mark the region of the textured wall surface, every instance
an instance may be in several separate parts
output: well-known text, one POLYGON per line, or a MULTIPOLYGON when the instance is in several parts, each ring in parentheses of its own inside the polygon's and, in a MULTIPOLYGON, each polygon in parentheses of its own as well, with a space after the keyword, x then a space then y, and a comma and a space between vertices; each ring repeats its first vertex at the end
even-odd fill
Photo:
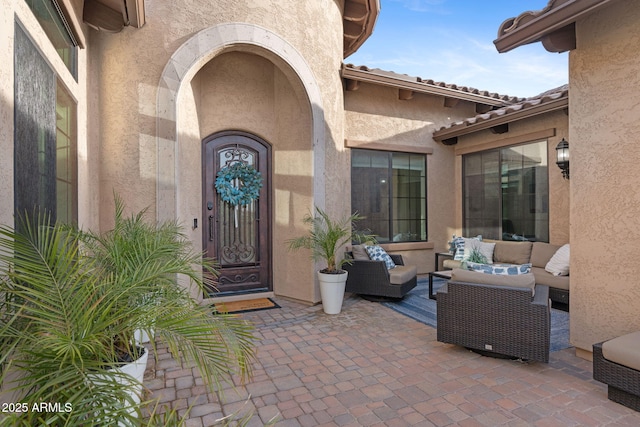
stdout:
MULTIPOLYGON (((0 8, 0 69, 0 224, 13 224, 14 202, 14 166, 13 150, 14 132, 14 37, 16 24, 22 27, 54 73, 59 81, 77 102, 78 178, 78 219, 81 226, 96 229, 100 212, 97 203, 99 176, 99 157, 90 158, 89 153, 97 153, 97 141, 88 139, 87 108, 91 101, 88 97, 88 88, 90 84, 88 80, 89 56, 92 46, 78 50, 78 80, 73 78, 25 1, 21 0, 8 0, 2 2, 0 8)), ((73 4, 79 6, 77 0, 73 4)))
MULTIPOLYGON (((346 214, 349 208, 342 201, 345 178, 348 174, 348 159, 342 146, 343 122, 342 86, 338 70, 342 60, 342 18, 339 3, 329 0, 317 2, 278 1, 193 1, 187 6, 169 1, 149 0, 145 2, 148 23, 140 30, 128 28, 117 34, 98 34, 100 54, 96 60, 101 66, 100 98, 102 159, 101 192, 103 209, 110 209, 113 188, 122 194, 132 210, 150 207, 150 213, 160 218, 176 217, 189 224, 200 215, 199 155, 194 148, 198 141, 216 131, 232 129, 246 130, 263 137, 272 144, 274 164, 273 250, 276 261, 274 283, 276 293, 315 303, 320 297, 315 283, 314 266, 307 253, 288 254, 283 244, 288 238, 304 231, 302 218, 317 202, 333 214, 346 214)), ((193 242, 200 246, 198 232, 190 232, 193 242)))
MULTIPOLYGON (((555 148, 562 138, 569 140, 571 148, 573 148, 568 132, 568 115, 563 111, 556 111, 509 124, 509 132, 497 135, 488 130, 484 130, 460 138, 456 148, 473 150, 473 146, 481 146, 486 148, 486 144, 496 147, 505 145, 506 140, 508 145, 539 141, 540 139, 531 139, 526 136, 541 131, 552 130, 556 135, 547 138, 549 193, 549 237, 550 243, 560 245, 570 242, 570 230, 569 221, 570 199, 569 189, 570 181, 563 179, 560 169, 556 166, 556 152, 555 148)), ((462 163, 460 159, 456 162, 458 171, 456 178, 459 182, 457 186, 456 203, 462 213, 462 184, 461 180, 462 172, 461 167, 462 163)), ((458 234, 462 228, 462 219, 460 215, 457 222, 458 234)))
POLYGON ((638 283, 638 262, 640 255, 640 172, 637 163, 640 158, 640 66, 640 57, 637 53, 640 49, 640 9, 634 0, 615 1, 610 7, 579 22, 577 26, 577 48, 570 57, 571 214, 571 341, 576 347, 589 351, 594 343, 640 329, 640 287, 638 283))
POLYGON ((454 160, 453 149, 433 140, 431 136, 433 131, 453 121, 473 116, 475 112, 474 105, 466 102, 460 102, 456 107, 450 108, 444 107, 443 97, 416 93, 411 100, 398 100, 398 89, 364 83, 360 83, 358 91, 345 91, 345 139, 366 142, 383 143, 391 147, 398 146, 429 147, 433 153, 427 155, 427 188, 428 240, 430 244, 427 248, 406 251, 393 249, 394 244, 384 245, 390 252, 402 254, 406 263, 419 266, 419 273, 433 272, 435 251, 444 251, 455 227, 454 182, 454 160))
POLYGON ((201 165, 201 140, 214 133, 230 129, 241 130, 258 135, 272 145, 272 185, 274 189, 272 196, 272 258, 274 290, 277 294, 307 301, 315 301, 314 287, 308 286, 298 286, 306 281, 298 265, 302 264, 311 265, 307 253, 287 254, 286 240, 295 237, 298 214, 308 212, 313 205, 313 148, 311 142, 311 126, 310 107, 299 82, 290 82, 281 70, 268 59, 254 54, 239 52, 229 52, 217 56, 204 66, 193 79, 192 84, 198 121, 197 126, 182 126, 185 130, 189 129, 200 135, 188 143, 183 143, 182 153, 192 159, 183 162, 179 195, 184 201, 180 206, 188 205, 191 211, 183 210, 182 216, 200 216, 200 198, 194 198, 192 194, 200 194, 202 176, 199 168, 190 168, 189 165, 201 165))

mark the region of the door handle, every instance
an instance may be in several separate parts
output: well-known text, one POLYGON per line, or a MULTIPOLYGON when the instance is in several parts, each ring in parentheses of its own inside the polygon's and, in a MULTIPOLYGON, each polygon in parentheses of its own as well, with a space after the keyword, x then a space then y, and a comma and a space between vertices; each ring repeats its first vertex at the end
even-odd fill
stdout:
POLYGON ((208 218, 209 232, 209 241, 213 241, 213 218, 214 218, 211 214, 208 218))

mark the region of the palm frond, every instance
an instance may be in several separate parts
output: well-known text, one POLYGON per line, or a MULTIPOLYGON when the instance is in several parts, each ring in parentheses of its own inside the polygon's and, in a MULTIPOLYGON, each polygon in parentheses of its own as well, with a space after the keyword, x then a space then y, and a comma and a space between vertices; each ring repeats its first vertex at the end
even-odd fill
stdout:
POLYGON ((346 259, 336 260, 336 254, 338 249, 354 240, 365 238, 375 241, 374 236, 369 235, 365 235, 356 231, 355 223, 364 218, 356 212, 341 220, 333 220, 325 211, 318 207, 315 207, 315 215, 307 214, 303 219, 303 223, 308 226, 308 230, 307 234, 288 241, 289 250, 297 250, 303 248, 311 250, 311 256, 314 261, 323 260, 327 263, 326 271, 333 272, 340 269, 345 262, 350 262, 346 259))
POLYGON ((200 305, 178 282, 179 277, 202 292, 205 288, 205 271, 215 275, 215 265, 195 251, 177 223, 172 221, 158 224, 146 220, 144 211, 126 217, 122 200, 116 196, 114 228, 106 233, 97 233, 59 224, 52 224, 44 214, 23 218, 16 229, 0 225, 0 341, 2 345, 0 387, 15 391, 27 402, 67 402, 73 405, 73 413, 27 414, 10 418, 14 425, 93 425, 96 419, 106 420, 116 414, 131 422, 140 405, 129 400, 130 386, 117 385, 122 374, 111 368, 117 365, 121 352, 135 352, 134 335, 136 330, 155 331, 157 337, 166 341, 174 356, 194 363, 212 388, 236 372, 246 379, 250 376, 252 362, 255 356, 252 329, 246 322, 232 316, 214 315, 210 308, 200 305), (8 370, 20 372, 19 381, 12 381, 6 374, 8 370), (107 380, 97 383, 91 380, 96 375, 107 380))

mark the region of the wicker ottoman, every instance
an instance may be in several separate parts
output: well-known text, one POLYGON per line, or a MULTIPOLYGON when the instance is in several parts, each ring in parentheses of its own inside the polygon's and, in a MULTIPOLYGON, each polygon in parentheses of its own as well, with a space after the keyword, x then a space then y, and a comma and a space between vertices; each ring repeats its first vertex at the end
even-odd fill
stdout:
POLYGON ((593 378, 608 385, 608 399, 640 412, 640 331, 639 331, 593 345, 593 378))

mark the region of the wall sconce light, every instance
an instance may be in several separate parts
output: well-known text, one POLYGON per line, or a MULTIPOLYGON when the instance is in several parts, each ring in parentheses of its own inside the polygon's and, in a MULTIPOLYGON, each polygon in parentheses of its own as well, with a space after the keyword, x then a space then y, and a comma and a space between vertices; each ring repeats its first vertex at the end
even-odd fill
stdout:
POLYGON ((569 144, 563 137, 556 147, 557 160, 556 163, 561 170, 562 170, 562 174, 564 179, 569 179, 569 144))

